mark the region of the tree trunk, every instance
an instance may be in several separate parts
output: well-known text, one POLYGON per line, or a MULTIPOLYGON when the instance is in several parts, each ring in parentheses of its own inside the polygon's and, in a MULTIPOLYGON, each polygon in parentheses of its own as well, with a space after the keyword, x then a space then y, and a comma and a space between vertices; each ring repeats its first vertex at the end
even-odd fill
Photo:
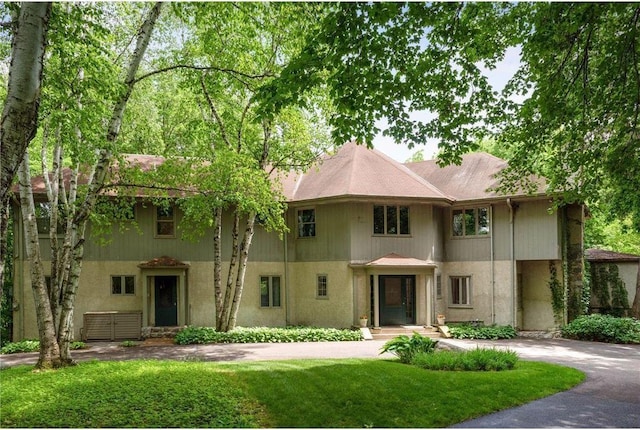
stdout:
POLYGON ((631 315, 637 319, 640 319, 640 259, 638 262, 638 268, 636 280, 635 296, 633 302, 631 310, 631 315))
POLYGON ((222 306, 222 313, 220 316, 220 330, 225 332, 230 330, 229 325, 229 319, 230 317, 232 300, 235 295, 234 288, 238 268, 239 250, 238 242, 239 234, 240 214, 236 211, 234 214, 234 222, 232 230, 232 253, 229 264, 229 268, 224 298, 224 302, 222 306))
POLYGON ((214 296, 216 315, 216 329, 220 331, 222 327, 221 324, 222 319, 221 316, 223 312, 223 299, 221 273, 222 259, 221 232, 222 234, 222 216, 223 210, 219 207, 214 209, 214 239, 213 237, 214 245, 214 296))
POLYGON ((56 339, 56 329, 49 296, 45 281, 44 267, 42 263, 33 196, 31 185, 31 177, 29 169, 29 156, 25 153, 23 162, 19 170, 21 210, 25 236, 25 245, 27 257, 30 262, 32 291, 33 290, 40 344, 40 355, 36 368, 43 369, 61 367, 59 346, 56 339))
MULTIPOLYGON (((7 91, 0 126, 0 210, 3 214, 8 211, 10 190, 17 171, 29 144, 36 134, 43 64, 48 26, 52 3, 35 3, 23 2, 21 6, 12 40, 11 55, 7 91)), ((6 257, 6 248, 0 245, 0 286, 4 281, 4 261, 6 257)), ((8 222, 0 222, 0 237, 7 238, 8 222)))
POLYGON ((237 316, 243 291, 247 264, 251 244, 255 229, 255 224, 256 214, 252 212, 248 217, 240 252, 240 258, 236 280, 235 292, 229 317, 228 330, 232 330, 235 326, 237 321, 237 316))

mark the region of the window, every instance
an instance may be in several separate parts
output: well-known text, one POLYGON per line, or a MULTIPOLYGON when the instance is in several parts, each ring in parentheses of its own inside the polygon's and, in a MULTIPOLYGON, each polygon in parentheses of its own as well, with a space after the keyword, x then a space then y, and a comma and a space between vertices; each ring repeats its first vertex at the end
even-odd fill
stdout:
POLYGON ((327 298, 328 296, 327 285, 327 275, 318 275, 317 278, 317 284, 316 297, 319 298, 327 298))
POLYGON ((303 209, 297 211, 298 219, 298 238, 311 237, 316 237, 315 213, 315 209, 303 209))
POLYGON ((451 277, 450 280, 451 289, 450 302, 451 305, 468 306, 471 304, 470 299, 470 286, 471 276, 465 276, 463 277, 451 277))
MULTIPOLYGON (((37 223, 38 234, 47 235, 50 233, 51 225, 50 227, 51 208, 51 204, 48 202, 41 202, 35 204, 36 223, 37 223)), ((60 209, 58 212, 58 217, 56 233, 59 234, 64 234, 64 217, 63 213, 60 209)))
POLYGON ((436 275, 436 297, 438 298, 442 298, 442 279, 441 274, 437 274, 439 275, 436 275))
POLYGON ((409 206, 392 206, 374 205, 373 210, 373 233, 379 235, 409 235, 409 206))
POLYGON ((134 276, 111 276, 111 293, 114 295, 135 295, 135 280, 134 276))
POLYGON ((260 281, 261 307, 280 307, 280 293, 281 285, 279 276, 261 276, 260 281))
POLYGON ((478 207, 476 208, 472 208, 454 209, 452 212, 452 234, 455 237, 470 236, 483 236, 488 235, 490 230, 489 223, 489 212, 487 207, 478 207))
POLYGON ((156 207, 156 237, 175 237, 175 213, 173 207, 156 207))

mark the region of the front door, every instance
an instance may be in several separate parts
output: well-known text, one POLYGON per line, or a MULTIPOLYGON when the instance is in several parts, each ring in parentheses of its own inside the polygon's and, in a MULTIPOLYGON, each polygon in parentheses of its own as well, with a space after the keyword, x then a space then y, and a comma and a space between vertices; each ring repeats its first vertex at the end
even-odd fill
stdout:
POLYGON ((155 276, 155 326, 177 326, 177 276, 155 276))
POLYGON ((396 325, 415 324, 415 276, 411 275, 380 275, 379 280, 380 314, 380 325, 396 325))

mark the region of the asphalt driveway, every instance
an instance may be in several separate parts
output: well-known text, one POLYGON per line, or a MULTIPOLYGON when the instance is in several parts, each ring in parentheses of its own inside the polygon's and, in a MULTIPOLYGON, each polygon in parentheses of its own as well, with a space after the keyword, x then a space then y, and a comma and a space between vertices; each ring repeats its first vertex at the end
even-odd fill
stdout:
MULTIPOLYGON (((480 346, 508 348, 517 352, 522 359, 550 362, 570 366, 583 371, 587 376, 585 382, 570 390, 522 406, 461 423, 454 427, 468 428, 640 428, 640 345, 619 345, 558 339, 519 339, 495 341, 446 340, 440 342, 453 348, 470 349, 480 346)), ((74 352, 74 358, 80 361, 96 359, 103 360, 159 359, 222 361, 243 360, 265 360, 319 358, 361 358, 394 357, 387 354, 380 356, 379 351, 385 341, 365 341, 361 342, 336 342, 269 344, 226 344, 178 346, 148 343, 144 346, 125 348, 116 343, 91 343, 88 350, 74 352)), ((36 363, 38 353, 0 355, 0 367, 36 363)))

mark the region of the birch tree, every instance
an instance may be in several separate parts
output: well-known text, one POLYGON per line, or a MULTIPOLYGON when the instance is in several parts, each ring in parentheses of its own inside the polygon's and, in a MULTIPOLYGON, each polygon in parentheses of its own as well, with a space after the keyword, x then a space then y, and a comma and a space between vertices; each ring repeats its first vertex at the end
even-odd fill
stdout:
POLYGON ((134 87, 136 74, 150 41, 152 32, 161 10, 161 2, 150 6, 135 38, 135 46, 124 69, 124 80, 115 85, 100 80, 114 75, 107 72, 110 58, 103 59, 104 53, 110 52, 111 46, 99 46, 109 32, 100 23, 106 10, 86 5, 61 5, 57 23, 60 38, 67 38, 51 58, 45 72, 52 71, 52 89, 56 84, 63 85, 64 77, 56 74, 55 70, 72 70, 70 92, 61 94, 58 104, 52 91, 49 115, 43 133, 43 156, 42 167, 45 184, 49 217, 51 250, 51 283, 46 285, 39 242, 29 160, 26 156, 20 168, 20 185, 21 207, 37 315, 40 343, 39 368, 55 368, 73 363, 69 348, 73 333, 73 311, 83 259, 86 228, 106 179, 107 172, 112 161, 125 107, 134 87), (49 138, 53 141, 52 147, 51 172, 47 167, 45 154, 49 138), (63 176, 63 160, 71 160, 70 178, 63 176), (61 244, 57 237, 57 228, 61 223, 64 228, 64 238, 61 244), (97 156, 89 148, 99 148, 97 156), (64 67, 56 69, 56 60, 64 67), (110 113, 107 105, 112 102, 110 113))
POLYGON ((49 19, 52 5, 48 3, 24 3, 14 9, 11 24, 11 59, 6 94, 0 126, 0 286, 3 282, 7 245, 6 240, 9 220, 9 206, 10 190, 18 168, 29 144, 36 134, 43 66, 43 59, 45 54, 49 19))

